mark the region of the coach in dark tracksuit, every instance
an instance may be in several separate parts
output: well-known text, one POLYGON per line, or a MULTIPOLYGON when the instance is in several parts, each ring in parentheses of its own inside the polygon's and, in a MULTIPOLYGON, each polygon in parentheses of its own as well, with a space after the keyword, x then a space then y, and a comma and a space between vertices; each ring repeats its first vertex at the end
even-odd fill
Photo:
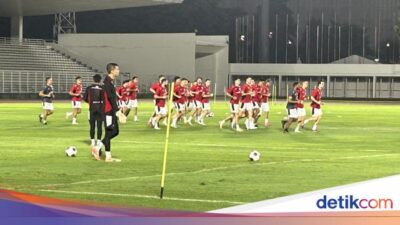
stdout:
MULTIPOLYGON (((107 64, 107 70, 108 74, 104 80, 104 99, 105 129, 105 136, 102 142, 104 144, 105 148, 106 157, 105 162, 119 162, 122 160, 112 158, 111 153, 111 139, 115 138, 119 133, 118 120, 116 114, 118 110, 116 92, 114 84, 114 80, 119 76, 120 71, 118 65, 114 63, 107 64)), ((97 154, 98 157, 98 151, 97 154)))
POLYGON ((97 145, 101 145, 102 131, 102 126, 104 119, 104 91, 102 83, 101 85, 102 75, 96 74, 93 78, 94 84, 88 87, 87 88, 84 97, 84 101, 89 104, 89 116, 90 130, 91 146, 93 147, 97 145), (97 142, 96 144, 95 136, 96 126, 97 128, 97 142))

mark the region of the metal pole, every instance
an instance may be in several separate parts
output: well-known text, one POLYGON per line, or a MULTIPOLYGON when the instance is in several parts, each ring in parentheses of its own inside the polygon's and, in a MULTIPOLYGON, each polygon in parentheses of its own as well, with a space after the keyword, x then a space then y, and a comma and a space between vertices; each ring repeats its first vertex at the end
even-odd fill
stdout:
POLYGON ((338 43, 339 41, 338 45, 339 43, 338 54, 338 58, 341 59, 341 26, 339 26, 339 38, 338 43))
POLYGON ((322 18, 321 33, 321 63, 323 63, 323 58, 324 48, 323 50, 324 46, 324 14, 322 11, 322 18))
POLYGON ((299 27, 300 17, 298 13, 297 16, 297 21, 296 36, 296 63, 299 58, 299 27))
POLYGON ((319 44, 320 39, 319 41, 320 37, 319 34, 320 28, 321 27, 317 26, 317 52, 316 59, 317 61, 316 62, 318 65, 319 61, 319 49, 320 51, 319 46, 320 42, 319 44))
POLYGON ((278 30, 279 23, 278 18, 279 20, 278 15, 277 13, 276 16, 276 25, 275 40, 275 63, 278 63, 278 34, 279 28, 278 30))
POLYGON ((289 42, 288 37, 288 32, 289 20, 289 16, 290 15, 286 14, 286 27, 285 42, 285 62, 287 65, 288 61, 288 40, 289 42))

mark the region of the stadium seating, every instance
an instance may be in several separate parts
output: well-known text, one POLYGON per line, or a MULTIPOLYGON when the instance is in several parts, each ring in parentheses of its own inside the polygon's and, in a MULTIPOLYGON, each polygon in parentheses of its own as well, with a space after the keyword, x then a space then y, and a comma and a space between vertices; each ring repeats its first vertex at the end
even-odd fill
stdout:
POLYGON ((60 93, 66 93, 69 87, 73 81, 75 76, 82 76, 85 85, 89 82, 92 75, 97 71, 59 51, 57 51, 47 45, 44 40, 24 39, 23 43, 15 39, 4 38, 0 38, 0 93, 37 93, 43 85, 44 77, 51 76, 54 78, 54 86, 56 91, 60 93))

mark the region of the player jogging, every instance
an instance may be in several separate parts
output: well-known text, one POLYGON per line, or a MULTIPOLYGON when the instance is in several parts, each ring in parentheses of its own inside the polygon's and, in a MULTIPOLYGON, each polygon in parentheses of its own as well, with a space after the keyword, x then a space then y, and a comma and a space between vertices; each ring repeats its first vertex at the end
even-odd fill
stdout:
POLYGON ((172 122, 171 127, 176 128, 177 128, 177 124, 180 119, 185 116, 186 108, 187 96, 187 92, 186 88, 188 83, 188 79, 183 78, 180 82, 177 87, 174 88, 174 94, 173 92, 174 98, 174 106, 176 110, 176 113, 173 118, 172 122))
MULTIPOLYGON (((158 81, 152 84, 150 88, 150 91, 153 95, 153 99, 154 105, 156 101, 155 96, 156 93, 159 87, 160 89, 161 85, 161 81, 165 79, 165 76, 164 75, 160 75, 158 81)), ((150 126, 152 126, 152 122, 154 118, 157 114, 155 110, 152 115, 149 119, 148 124, 150 126)))
POLYGON ((322 92, 325 84, 323 81, 319 81, 316 88, 312 91, 311 97, 312 103, 311 105, 312 109, 312 117, 309 119, 305 120, 304 125, 310 122, 311 121, 315 121, 315 122, 312 128, 312 131, 317 132, 318 130, 318 126, 323 115, 321 107, 324 103, 322 101, 322 92))
POLYGON ((97 145, 101 145, 102 131, 102 124, 104 120, 104 92, 103 87, 100 83, 102 78, 100 74, 95 74, 93 78, 94 83, 90 86, 86 88, 86 91, 84 97, 84 101, 89 104, 89 118, 90 130, 91 146, 93 147, 97 145), (97 139, 95 139, 96 127, 97 129, 97 139))
POLYGON ((252 80, 250 77, 246 79, 246 83, 243 85, 241 89, 242 93, 241 105, 240 109, 243 114, 247 113, 247 117, 248 117, 245 122, 246 128, 248 130, 252 130, 257 129, 255 126, 254 122, 253 113, 253 105, 252 98, 253 98, 255 94, 252 90, 251 86, 252 80))
POLYGON ((286 109, 287 107, 288 118, 286 122, 284 123, 283 128, 284 133, 288 133, 289 131, 289 129, 292 123, 297 120, 298 116, 296 106, 298 103, 297 95, 297 91, 296 91, 299 86, 299 84, 300 83, 296 82, 294 83, 293 84, 293 89, 289 96, 288 97, 287 104, 286 109))
POLYGON ((269 105, 269 97, 271 96, 270 89, 271 84, 271 80, 267 79, 263 84, 261 90, 261 114, 263 114, 265 115, 265 119, 264 123, 265 127, 266 127, 270 126, 269 117, 270 108, 269 105))
POLYGON ((168 82, 166 79, 162 79, 164 80, 161 80, 161 85, 157 90, 154 96, 155 100, 155 109, 156 115, 152 120, 152 124, 155 130, 160 130, 159 125, 159 121, 167 116, 168 112, 167 111, 167 105, 168 95, 167 86, 168 82))
POLYGON ((122 85, 116 88, 116 94, 118 98, 118 104, 119 108, 124 115, 126 116, 128 112, 129 96, 129 94, 127 90, 130 81, 128 80, 124 80, 126 81, 123 81, 122 85))
POLYGON ((203 87, 202 97, 201 101, 202 109, 201 114, 199 120, 199 124, 205 126, 204 119, 209 113, 210 115, 211 109, 210 100, 208 100, 214 96, 214 94, 212 93, 210 93, 211 80, 207 79, 205 80, 205 84, 203 87))
POLYGON ((39 114, 39 122, 45 124, 43 125, 47 125, 47 118, 54 113, 53 99, 55 98, 54 91, 52 84, 53 84, 53 80, 51 77, 47 77, 45 81, 46 81, 46 86, 39 92, 39 96, 42 97, 43 110, 43 114, 39 114))
POLYGON ((240 112, 239 111, 239 107, 240 99, 242 94, 240 85, 241 81, 240 79, 236 79, 234 85, 227 90, 226 91, 226 95, 230 97, 231 98, 230 103, 230 107, 231 115, 225 119, 219 122, 220 128, 222 129, 224 124, 228 121, 231 121, 232 130, 236 128, 237 133, 238 132, 243 132, 239 125, 239 116, 240 112))
POLYGON ((66 119, 69 119, 72 115, 72 123, 73 125, 77 125, 77 117, 81 112, 82 90, 83 92, 82 79, 82 78, 78 76, 78 77, 75 78, 75 82, 71 87, 69 93, 70 96, 72 96, 71 102, 73 111, 71 112, 67 112, 66 115, 66 119))
POLYGON ((300 128, 304 126, 304 122, 306 114, 306 111, 304 107, 304 103, 306 100, 306 91, 308 87, 308 82, 306 81, 304 81, 298 89, 297 87, 297 93, 298 101, 299 101, 296 107, 297 107, 298 119, 297 124, 298 122, 295 132, 298 133, 300 132, 300 128))
POLYGON ((127 117, 132 109, 133 110, 133 114, 134 122, 138 122, 138 100, 137 96, 139 91, 139 78, 135 76, 134 76, 128 84, 127 93, 128 91, 128 102, 127 107, 128 105, 127 117))

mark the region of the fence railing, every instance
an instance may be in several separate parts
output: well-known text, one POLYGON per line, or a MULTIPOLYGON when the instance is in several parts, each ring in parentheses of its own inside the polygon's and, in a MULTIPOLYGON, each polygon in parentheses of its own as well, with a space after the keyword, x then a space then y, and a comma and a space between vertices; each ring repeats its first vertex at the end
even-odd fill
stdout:
MULTIPOLYGON (((86 87, 92 83, 92 78, 95 72, 91 73, 81 73, 83 74, 75 73, 73 74, 64 72, 36 71, 22 71, 0 70, 0 94, 7 94, 11 93, 16 94, 24 94, 37 93, 42 90, 45 84, 46 77, 53 77, 53 85, 55 93, 68 93, 71 86, 75 81, 75 76, 82 76, 83 86, 86 87)), ((139 89, 141 93, 147 94, 152 83, 151 81, 140 83, 139 89)), ((115 86, 121 85, 122 82, 131 78, 130 74, 121 74, 115 82, 115 86)), ((104 77, 106 74, 100 74, 104 77)))
POLYGON ((3 37, 0 37, 0 44, 13 44, 26 45, 24 44, 33 45, 37 45, 44 46, 46 42, 45 40, 41 39, 23 39, 21 43, 18 38, 3 37))

